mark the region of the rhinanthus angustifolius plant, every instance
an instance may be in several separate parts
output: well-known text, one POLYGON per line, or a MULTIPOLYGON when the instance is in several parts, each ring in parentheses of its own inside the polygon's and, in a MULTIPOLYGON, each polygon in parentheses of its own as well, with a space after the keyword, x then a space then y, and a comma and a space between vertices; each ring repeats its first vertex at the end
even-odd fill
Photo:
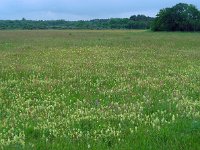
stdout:
POLYGON ((198 138, 200 115, 200 69, 199 34, 191 33, 154 33, 142 31, 1 31, 0 38, 0 79, 1 83, 0 90, 0 148, 16 147, 21 148, 37 148, 40 142, 45 145, 43 148, 52 143, 59 143, 58 139, 78 143, 85 142, 85 148, 93 148, 95 142, 104 144, 109 147, 113 147, 122 143, 128 143, 127 137, 131 139, 135 143, 153 134, 160 135, 164 133, 167 135, 175 134, 176 139, 178 137, 173 130, 180 134, 193 137, 195 132, 198 138))

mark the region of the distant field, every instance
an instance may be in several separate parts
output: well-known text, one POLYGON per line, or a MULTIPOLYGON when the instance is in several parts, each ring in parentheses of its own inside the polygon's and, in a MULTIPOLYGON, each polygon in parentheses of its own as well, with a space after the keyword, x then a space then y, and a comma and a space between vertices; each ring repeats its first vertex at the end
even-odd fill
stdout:
POLYGON ((70 30, 24 31, 0 31, 0 149, 96 149, 170 149, 192 149, 190 150, 200 149, 200 51, 200 33, 156 33, 140 30, 136 31, 120 30, 98 31, 80 30, 74 31, 70 30))

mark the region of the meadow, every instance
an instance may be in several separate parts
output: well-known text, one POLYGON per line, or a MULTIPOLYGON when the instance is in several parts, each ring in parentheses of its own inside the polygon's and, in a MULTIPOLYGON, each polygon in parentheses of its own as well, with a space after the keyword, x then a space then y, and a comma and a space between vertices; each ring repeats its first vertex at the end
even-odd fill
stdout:
POLYGON ((22 31, 14 30, 12 31, 0 31, 0 149, 112 149, 167 149, 192 149, 190 150, 200 149, 200 33, 162 32, 153 32, 141 30, 102 30, 48 30, 22 31))

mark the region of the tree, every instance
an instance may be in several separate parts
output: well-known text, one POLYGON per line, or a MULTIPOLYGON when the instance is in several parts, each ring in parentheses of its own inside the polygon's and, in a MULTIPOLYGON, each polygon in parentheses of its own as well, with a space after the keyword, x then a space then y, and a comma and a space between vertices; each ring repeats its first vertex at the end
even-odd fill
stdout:
POLYGON ((180 3, 170 8, 161 9, 153 23, 152 28, 152 30, 157 31, 199 31, 200 29, 200 12, 194 5, 182 3, 180 3))
POLYGON ((137 21, 151 21, 155 18, 153 18, 143 15, 132 15, 130 18, 130 20, 137 21))

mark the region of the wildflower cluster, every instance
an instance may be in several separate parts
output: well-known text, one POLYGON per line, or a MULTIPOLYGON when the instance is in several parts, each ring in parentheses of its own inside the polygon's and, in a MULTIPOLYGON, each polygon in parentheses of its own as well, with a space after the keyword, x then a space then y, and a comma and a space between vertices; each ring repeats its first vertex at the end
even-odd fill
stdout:
MULTIPOLYGON (((116 143, 124 142, 127 136, 131 136, 143 134, 143 137, 151 133, 163 133, 160 131, 180 123, 188 123, 192 129, 199 129, 200 111, 200 54, 198 50, 199 42, 193 39, 195 35, 191 34, 189 38, 176 35, 177 41, 171 40, 169 35, 167 36, 159 35, 162 40, 158 42, 157 36, 152 33, 143 32, 111 31, 107 32, 103 31, 73 31, 71 37, 66 32, 56 31, 36 31, 30 32, 16 31, 12 31, 5 33, 1 30, 0 39, 0 107, 0 148, 6 148, 10 146, 17 146, 23 148, 32 148, 36 147, 38 142, 51 143, 58 139, 71 140, 76 142, 89 141, 97 142, 102 141, 111 147, 113 143, 109 140, 113 138, 116 143), (23 35, 19 38, 15 38, 18 32, 23 35), (10 40, 9 47, 5 44, 10 40), (25 40, 24 46, 20 43, 25 40), (42 36, 37 40, 38 34, 42 36), (193 46, 188 44, 193 42, 193 46)), ((86 142, 86 148, 92 148, 94 144, 86 142)))

